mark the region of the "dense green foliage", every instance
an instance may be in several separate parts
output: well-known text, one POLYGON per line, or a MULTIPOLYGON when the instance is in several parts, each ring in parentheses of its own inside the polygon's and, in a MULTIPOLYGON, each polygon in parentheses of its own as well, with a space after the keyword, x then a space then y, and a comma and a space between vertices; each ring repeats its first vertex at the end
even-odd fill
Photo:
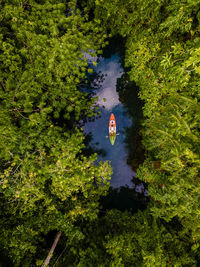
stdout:
POLYGON ((121 212, 118 210, 112 210, 106 213, 106 215, 88 225, 82 225, 85 238, 81 242, 70 244, 67 248, 67 253, 60 261, 59 266, 114 266, 186 266, 195 266, 196 262, 195 257, 195 252, 190 250, 193 243, 190 237, 185 235, 182 231, 178 222, 174 220, 172 223, 166 223, 162 220, 153 218, 149 213, 151 212, 147 209, 142 212, 140 211, 134 215, 129 211, 121 212))
POLYGON ((94 220, 97 216, 99 197, 106 193, 108 186, 107 182, 110 172, 108 163, 93 165, 96 155, 87 158, 80 152, 83 147, 83 136, 81 130, 76 127, 76 122, 83 116, 92 116, 94 112, 92 106, 94 100, 89 100, 86 94, 81 93, 78 89, 79 84, 86 81, 87 61, 83 54, 92 51, 98 51, 105 37, 94 24, 88 21, 86 16, 82 16, 79 10, 71 11, 76 2, 72 1, 67 5, 62 1, 35 1, 1 1, 0 58, 0 82, 1 90, 0 97, 1 101, 0 110, 0 130, 1 134, 0 147, 1 178, 0 199, 1 235, 0 239, 1 245, 13 259, 16 265, 23 261, 23 266, 29 266, 32 256, 36 253, 38 244, 46 234, 53 230, 61 231, 70 240, 84 238, 75 222, 79 220, 94 220), (101 186, 103 178, 105 186, 101 186))
POLYGON ((138 177, 148 183, 149 194, 151 199, 151 214, 156 218, 161 218, 168 222, 176 217, 184 229, 185 234, 190 235, 194 243, 194 248, 197 256, 200 239, 200 222, 199 218, 200 212, 200 182, 199 178, 200 162, 200 135, 199 131, 200 121, 200 110, 199 106, 200 94, 199 70, 200 66, 200 40, 199 36, 200 26, 200 1, 193 0, 183 1, 147 1, 134 0, 126 1, 111 1, 103 0, 101 1, 90 1, 89 6, 95 8, 95 18, 97 22, 101 19, 101 23, 114 34, 120 34, 126 38, 126 52, 125 63, 130 69, 129 73, 130 79, 135 81, 140 88, 140 97, 144 102, 143 113, 145 118, 142 132, 144 145, 148 153, 145 161, 138 171, 138 177))
MULTIPOLYGON (((15 265, 28 266, 38 259, 43 260, 50 245, 45 246, 46 235, 60 230, 63 234, 59 250, 62 256, 57 263, 62 266, 197 266, 200 259, 200 179, 199 175, 200 165, 200 124, 199 91, 200 57, 200 0, 194 0, 94 0, 78 2, 84 14, 76 7, 76 1, 63 1, 37 0, 17 1, 1 1, 0 27, 0 128, 2 135, 0 142, 0 163, 1 171, 0 202, 1 230, 0 242, 5 254, 9 255, 15 265), (126 39, 125 64, 129 71, 129 78, 140 87, 139 96, 144 103, 142 132, 144 148, 147 152, 145 161, 137 170, 139 178, 148 184, 150 202, 147 209, 133 214, 129 211, 104 210, 98 215, 100 197, 106 194, 111 170, 107 163, 93 164, 96 156, 87 157, 82 153, 84 137, 78 124, 79 119, 85 116, 92 117, 95 112, 92 100, 78 89, 81 83, 86 83, 86 74, 91 72, 84 57, 84 53, 100 52, 108 33, 122 35, 126 39)), ((36 261, 40 266, 42 261, 36 261)))

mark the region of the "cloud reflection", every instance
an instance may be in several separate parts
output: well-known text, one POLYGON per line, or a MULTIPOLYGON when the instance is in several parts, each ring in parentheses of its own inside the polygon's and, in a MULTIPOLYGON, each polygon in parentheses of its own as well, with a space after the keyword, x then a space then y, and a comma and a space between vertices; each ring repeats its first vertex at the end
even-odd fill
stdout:
POLYGON ((100 61, 97 68, 97 72, 100 71, 103 73, 107 73, 105 79, 102 84, 102 89, 97 93, 98 99, 97 104, 100 106, 105 106, 103 107, 107 110, 111 110, 116 106, 120 104, 118 93, 112 88, 116 88, 116 86, 117 78, 121 77, 122 73, 119 62, 118 63, 119 58, 117 55, 113 55, 111 58, 107 59, 100 59, 100 61))
MULTIPOLYGON (((116 54, 108 59, 102 58, 101 57, 96 68, 95 69, 97 73, 106 74, 105 78, 100 89, 97 89, 95 96, 98 96, 98 100, 97 103, 100 107, 101 117, 93 121, 88 121, 83 127, 85 135, 91 132, 93 138, 90 143, 90 146, 98 151, 104 151, 104 154, 98 154, 98 161, 110 161, 113 169, 113 173, 112 178, 110 182, 112 187, 117 188, 124 185, 128 185, 131 189, 135 187, 131 180, 136 174, 127 163, 127 159, 128 153, 126 148, 125 139, 125 134, 126 128, 131 127, 132 123, 131 119, 125 111, 127 110, 120 101, 116 88, 117 78, 121 77, 123 71, 121 67, 120 68, 119 56, 116 54), (112 146, 108 137, 109 133, 108 127, 109 125, 109 118, 111 112, 115 114, 115 116, 117 123, 117 133, 119 134, 116 138, 115 144, 116 145, 112 146)), ((88 60, 90 59, 88 55, 88 60)))

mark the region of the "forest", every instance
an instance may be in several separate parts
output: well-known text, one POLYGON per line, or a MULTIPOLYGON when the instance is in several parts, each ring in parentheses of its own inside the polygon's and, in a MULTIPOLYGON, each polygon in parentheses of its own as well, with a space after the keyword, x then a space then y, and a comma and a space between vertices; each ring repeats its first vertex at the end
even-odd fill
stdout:
POLYGON ((123 267, 135 266, 162 267, 166 266, 187 267, 200 266, 200 93, 200 0, 0 0, 0 200, 0 267, 19 266, 54 266, 58 267, 73 266, 123 267), (137 178, 148 187, 148 200, 145 206, 136 210, 113 207, 106 208, 105 201, 109 194, 112 171, 112 163, 100 161, 96 165, 97 153, 87 153, 84 133, 80 121, 95 118, 99 113, 95 103, 96 99, 81 88, 90 88, 93 69, 88 63, 86 56, 97 57, 103 53, 112 38, 118 36, 124 41, 124 65, 127 71, 127 80, 139 87, 139 98, 143 104, 139 135, 144 155, 137 165, 137 178))

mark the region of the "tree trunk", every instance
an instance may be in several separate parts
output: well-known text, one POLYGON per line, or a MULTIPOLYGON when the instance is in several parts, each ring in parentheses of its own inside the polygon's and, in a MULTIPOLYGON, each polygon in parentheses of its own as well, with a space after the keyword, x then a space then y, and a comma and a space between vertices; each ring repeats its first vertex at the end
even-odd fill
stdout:
POLYGON ((48 266, 48 265, 53 254, 57 244, 60 238, 61 234, 61 232, 58 232, 56 236, 52 246, 48 254, 48 255, 45 260, 42 266, 43 267, 48 266))

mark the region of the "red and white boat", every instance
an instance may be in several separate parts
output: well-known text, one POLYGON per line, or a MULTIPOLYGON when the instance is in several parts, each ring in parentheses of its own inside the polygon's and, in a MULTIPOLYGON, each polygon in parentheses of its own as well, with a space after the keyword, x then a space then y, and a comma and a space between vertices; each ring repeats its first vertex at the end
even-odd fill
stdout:
POLYGON ((116 120, 114 114, 112 113, 109 120, 109 136, 111 144, 114 145, 116 137, 116 120))

